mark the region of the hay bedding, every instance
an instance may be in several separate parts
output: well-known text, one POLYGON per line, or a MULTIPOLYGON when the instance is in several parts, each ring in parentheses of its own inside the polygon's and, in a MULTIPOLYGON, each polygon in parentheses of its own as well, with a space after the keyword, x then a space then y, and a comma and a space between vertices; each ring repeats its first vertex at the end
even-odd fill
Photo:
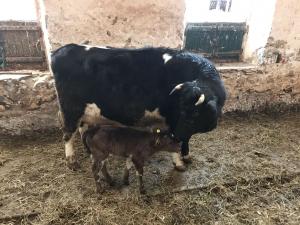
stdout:
POLYGON ((74 173, 65 167, 63 146, 60 133, 43 134, 40 138, 37 134, 29 137, 4 137, 0 139, 0 224, 300 224, 300 115, 296 113, 287 115, 278 117, 262 115, 256 115, 249 117, 228 116, 224 118, 217 130, 203 135, 195 135, 191 142, 191 152, 193 156, 193 162, 185 173, 180 173, 172 169, 171 157, 166 154, 160 154, 151 159, 145 168, 145 183, 148 195, 141 197, 138 193, 134 172, 131 172, 131 185, 127 189, 121 185, 121 174, 124 162, 111 158, 109 168, 117 184, 113 188, 108 187, 106 192, 100 196, 95 193, 94 181, 91 173, 89 160, 78 140, 78 152, 81 163, 81 170, 74 173))

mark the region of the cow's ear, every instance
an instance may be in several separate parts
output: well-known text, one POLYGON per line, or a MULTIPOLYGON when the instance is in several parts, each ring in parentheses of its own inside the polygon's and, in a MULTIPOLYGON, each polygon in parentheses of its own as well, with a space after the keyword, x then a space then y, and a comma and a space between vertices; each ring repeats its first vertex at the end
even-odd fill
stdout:
POLYGON ((217 101, 218 100, 215 99, 211 100, 207 102, 207 106, 211 109, 212 112, 216 113, 217 111, 217 101))

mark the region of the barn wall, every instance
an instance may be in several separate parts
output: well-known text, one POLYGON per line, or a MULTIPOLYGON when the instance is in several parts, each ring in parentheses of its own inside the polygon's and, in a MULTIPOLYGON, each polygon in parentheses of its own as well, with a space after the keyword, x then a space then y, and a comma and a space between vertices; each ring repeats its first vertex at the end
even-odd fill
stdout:
MULTIPOLYGON (((145 3, 132 0, 116 1, 119 11, 113 10, 111 5, 102 0, 99 6, 92 0, 86 0, 84 6, 76 6, 77 0, 72 1, 64 0, 63 6, 59 0, 46 0, 48 17, 50 40, 54 48, 69 42, 79 42, 88 38, 94 44, 121 46, 128 44, 128 46, 137 46, 149 44, 175 47, 181 43, 180 32, 176 29, 181 29, 181 20, 172 12, 178 7, 177 13, 181 10, 178 2, 174 3, 172 7, 163 1, 151 1, 147 7, 150 8, 151 13, 146 13, 145 3), (101 15, 102 20, 110 23, 101 23, 94 15, 101 15), (84 14, 83 18, 74 13, 81 9, 84 14), (178 27, 167 24, 171 21, 178 21, 178 27), (125 11, 134 13, 128 16, 123 17, 125 11), (141 12, 145 16, 138 21, 141 12), (165 28, 165 33, 156 32, 165 28), (125 42, 131 36, 131 43, 125 42), (165 11, 169 17, 164 17, 165 11), (110 36, 106 32, 109 28, 110 36), (103 8, 108 8, 104 13, 103 8), (100 35, 100 30, 105 30, 100 35), (141 11, 135 13, 137 9, 141 11), (89 15, 93 15, 92 20, 89 15)), ((279 111, 300 106, 300 59, 299 55, 300 41, 299 35, 300 31, 300 19, 299 15, 300 7, 296 0, 277 0, 271 34, 266 49, 266 54, 261 56, 262 66, 247 68, 218 68, 223 79, 228 93, 228 99, 224 108, 224 112, 243 111, 258 111, 268 109, 279 111)), ((58 109, 53 79, 52 75, 48 74, 30 74, 25 77, 12 76, 6 79, 0 74, 0 134, 22 134, 33 131, 53 128, 57 130, 58 126, 56 113, 58 109)))
POLYGON ((50 41, 53 49, 70 42, 79 43, 85 40, 89 40, 92 44, 99 45, 105 45, 119 47, 136 47, 148 45, 155 46, 161 46, 178 47, 182 45, 183 25, 183 20, 185 8, 184 0, 149 0, 145 1, 135 0, 117 0, 113 1, 109 0, 45 0, 47 19, 50 41))
POLYGON ((274 17, 273 21, 272 28, 269 40, 269 48, 280 53, 283 60, 288 61, 300 61, 300 5, 299 0, 277 0, 274 17))

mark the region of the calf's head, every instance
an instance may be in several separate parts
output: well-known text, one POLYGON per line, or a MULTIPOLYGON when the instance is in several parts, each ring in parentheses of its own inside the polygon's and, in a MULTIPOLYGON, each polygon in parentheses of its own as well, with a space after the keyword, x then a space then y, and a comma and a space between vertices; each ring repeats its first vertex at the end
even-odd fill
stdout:
POLYGON ((154 136, 152 140, 151 141, 151 145, 155 150, 159 151, 178 152, 180 151, 181 145, 175 138, 174 135, 166 131, 159 129, 153 129, 153 134, 154 136))

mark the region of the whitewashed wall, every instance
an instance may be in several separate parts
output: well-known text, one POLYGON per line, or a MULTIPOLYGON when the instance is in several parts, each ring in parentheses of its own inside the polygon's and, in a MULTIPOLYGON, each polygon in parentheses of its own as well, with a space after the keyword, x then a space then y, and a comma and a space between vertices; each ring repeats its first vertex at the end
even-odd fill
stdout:
POLYGON ((245 60, 250 59, 254 55, 256 55, 257 50, 264 47, 270 34, 273 18, 275 7, 276 0, 269 0, 265 1, 257 0, 232 0, 232 4, 230 12, 226 12, 219 10, 209 10, 210 0, 186 0, 185 24, 188 22, 246 22, 249 26, 249 32, 244 42, 244 52, 243 56, 245 60))
POLYGON ((35 4, 35 0, 0 0, 0 20, 16 20, 31 21, 35 21, 37 20, 37 16, 35 4))

